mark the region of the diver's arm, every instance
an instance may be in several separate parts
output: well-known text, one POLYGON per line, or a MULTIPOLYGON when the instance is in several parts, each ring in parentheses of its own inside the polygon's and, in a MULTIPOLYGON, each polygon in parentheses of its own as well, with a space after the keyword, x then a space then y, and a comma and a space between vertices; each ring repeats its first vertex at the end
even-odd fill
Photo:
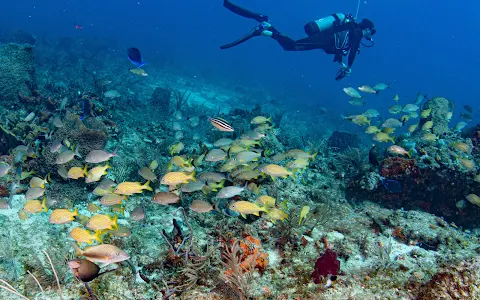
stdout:
POLYGON ((355 38, 353 38, 351 42, 351 46, 348 57, 348 65, 347 65, 349 69, 351 68, 353 64, 358 51, 359 50, 360 42, 361 37, 359 38, 355 36, 355 38))

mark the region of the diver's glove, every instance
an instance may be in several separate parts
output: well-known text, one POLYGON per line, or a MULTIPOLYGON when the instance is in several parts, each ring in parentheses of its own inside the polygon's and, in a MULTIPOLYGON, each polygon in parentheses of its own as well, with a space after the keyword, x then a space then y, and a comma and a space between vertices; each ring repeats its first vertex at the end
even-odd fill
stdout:
POLYGON ((337 73, 335 80, 339 81, 340 80, 348 76, 350 76, 351 72, 351 68, 342 63, 341 62, 341 66, 338 72, 337 73))

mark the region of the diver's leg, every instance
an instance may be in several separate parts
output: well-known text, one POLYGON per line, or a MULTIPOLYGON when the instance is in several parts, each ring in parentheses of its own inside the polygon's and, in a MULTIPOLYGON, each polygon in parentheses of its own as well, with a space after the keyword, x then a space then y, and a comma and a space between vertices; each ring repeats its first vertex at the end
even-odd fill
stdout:
POLYGON ((271 31, 273 27, 268 23, 267 22, 263 22, 251 29, 248 33, 236 40, 230 43, 220 46, 220 49, 227 49, 233 47, 246 41, 253 37, 262 35, 271 36, 271 31))
POLYGON ((224 0, 224 6, 228 9, 236 14, 244 17, 253 19, 259 22, 268 22, 269 19, 268 16, 250 11, 246 9, 234 4, 228 0, 224 0))
POLYGON ((305 51, 315 49, 319 49, 323 48, 323 44, 319 37, 315 36, 305 38, 297 40, 293 40, 293 39, 281 33, 277 30, 272 27, 262 33, 265 35, 267 35, 276 40, 285 51, 305 51))

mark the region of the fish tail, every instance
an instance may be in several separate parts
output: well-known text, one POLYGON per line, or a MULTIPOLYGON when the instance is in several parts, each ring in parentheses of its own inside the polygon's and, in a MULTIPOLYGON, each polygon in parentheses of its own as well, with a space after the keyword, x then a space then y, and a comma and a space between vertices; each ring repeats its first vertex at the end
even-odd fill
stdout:
POLYGON ((72 245, 75 251, 75 256, 82 256, 83 252, 76 243, 72 242, 72 245))
POLYGON ((79 152, 79 146, 77 145, 74 151, 74 155, 80 158, 82 158, 82 156, 79 152))
POLYGON ((114 151, 111 153, 112 157, 116 157, 120 158, 121 157, 117 154, 118 148, 117 146, 114 151))
POLYGON ((313 154, 311 158, 312 163, 314 160, 315 162, 316 155, 317 157, 318 152, 317 152, 313 154))
POLYGON ((115 229, 119 228, 118 227, 118 216, 119 215, 115 214, 112 221, 113 222, 112 227, 115 229))
POLYGON ((84 176, 88 176, 88 170, 87 172, 88 166, 88 164, 86 164, 83 170, 83 172, 84 176))
POLYGON ((78 212, 78 208, 75 208, 74 212, 73 210, 73 215, 74 217, 79 215, 78 212))
POLYGON ((267 121, 271 123, 272 121, 272 117, 270 117, 266 119, 267 121))
POLYGON ((42 207, 45 212, 48 212, 48 207, 46 206, 46 202, 47 198, 45 197, 44 196, 42 203, 41 202, 42 207))
POLYGON ((168 163, 167 168, 168 171, 171 171, 173 166, 172 163, 168 163))
POLYGON ((108 161, 106 161, 106 163, 104 167, 106 168, 104 169, 108 169, 112 168, 108 163, 108 161))
POLYGON ((142 186, 143 188, 144 189, 145 189, 149 191, 153 191, 154 190, 150 187, 149 183, 150 185, 150 181, 148 181, 142 186))
POLYGON ((51 183, 52 183, 51 176, 49 172, 45 178, 45 180, 48 184, 48 182, 51 183))
POLYGON ((191 174, 190 172, 190 176, 189 176, 191 180, 196 182, 197 180, 195 178, 196 170, 195 168, 192 172, 191 174))
POLYGON ((101 243, 103 242, 101 236, 103 234, 102 230, 97 230, 93 236, 93 239, 101 243))

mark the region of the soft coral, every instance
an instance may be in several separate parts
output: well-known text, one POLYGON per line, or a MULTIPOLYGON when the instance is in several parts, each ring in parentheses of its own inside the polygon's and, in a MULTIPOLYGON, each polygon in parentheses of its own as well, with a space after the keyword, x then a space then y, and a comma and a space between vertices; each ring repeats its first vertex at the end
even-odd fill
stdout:
POLYGON ((331 249, 327 249, 322 256, 318 258, 314 266, 314 270, 311 276, 312 276, 313 280, 315 284, 319 284, 322 277, 327 277, 331 275, 338 275, 340 268, 340 262, 337 258, 337 254, 331 249))

